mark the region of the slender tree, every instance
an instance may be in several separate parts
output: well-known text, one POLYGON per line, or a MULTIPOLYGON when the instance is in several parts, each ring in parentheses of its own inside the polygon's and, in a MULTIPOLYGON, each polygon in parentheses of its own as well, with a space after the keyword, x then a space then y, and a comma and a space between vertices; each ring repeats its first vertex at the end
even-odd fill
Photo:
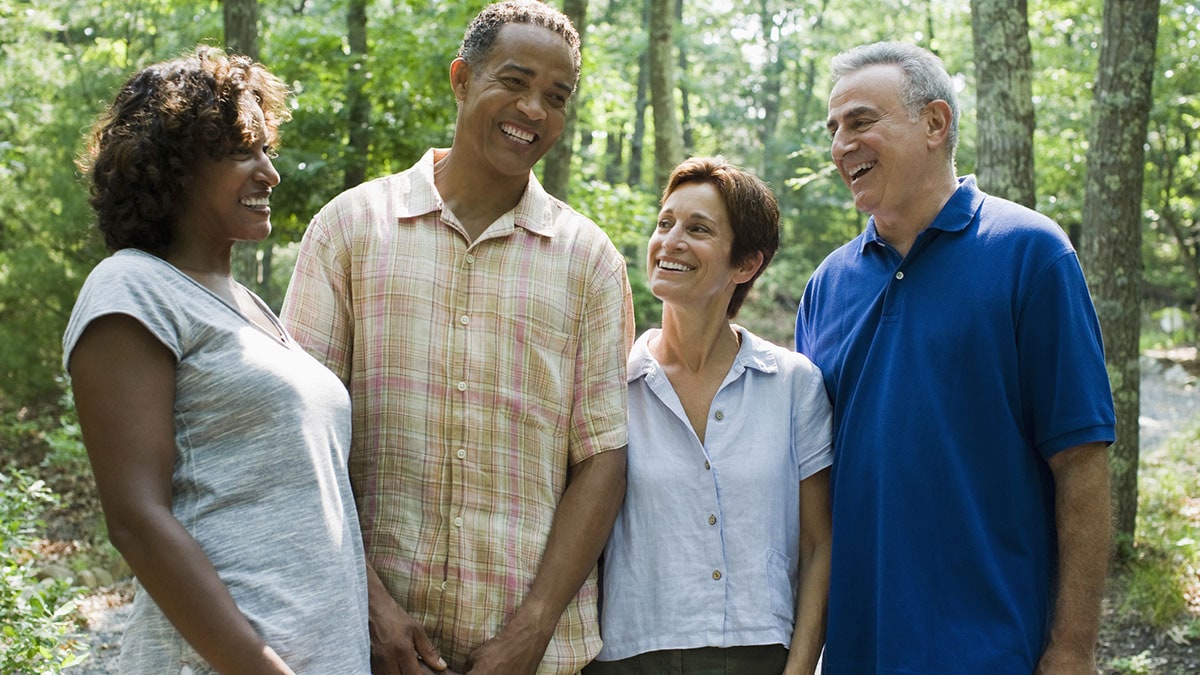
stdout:
MULTIPOLYGON (((583 93, 578 89, 574 94, 572 104, 567 108, 565 125, 561 139, 546 155, 543 161, 543 174, 542 179, 543 187, 550 193, 565 201, 568 197, 570 181, 570 170, 576 136, 578 110, 583 93)), ((579 33, 582 51, 584 47, 583 43, 586 36, 586 24, 587 0, 565 0, 562 12, 569 17, 579 33)), ((579 89, 583 88, 586 78, 580 76, 579 89)))
POLYGON ((977 85, 977 174, 980 187, 990 193, 1033 208, 1036 201, 1033 142, 1035 120, 1032 96, 1032 50, 1030 42, 1026 0, 971 0, 972 28, 977 85))
POLYGON ((349 0, 347 10, 347 32, 349 55, 346 85, 346 96, 348 115, 348 129, 343 187, 348 189, 357 185, 365 180, 371 139, 370 118, 370 101, 366 90, 368 63, 367 10, 370 0, 349 0))
POLYGON ((676 164, 683 159, 682 130, 677 113, 673 42, 674 0, 650 0, 649 32, 649 73, 651 105, 653 111, 655 144, 655 189, 661 188, 676 164))
POLYGON ((258 35, 258 9, 257 0, 224 0, 223 7, 225 49, 229 52, 246 55, 255 60, 259 60, 258 35))
POLYGON ((1141 212, 1144 172, 1144 152, 1150 108, 1158 25, 1159 0, 1105 0, 1103 26, 1087 163, 1087 176, 1083 209, 1082 254, 1103 332, 1109 374, 1113 384, 1117 418, 1117 442, 1109 449, 1117 542, 1132 542, 1136 524, 1139 445, 1140 374, 1139 361, 1140 293, 1143 278, 1141 212))
MULTIPOLYGON (((224 0, 223 9, 225 51, 229 53, 244 55, 259 61, 258 32, 258 9, 257 0, 224 0)), ((273 296, 271 285, 271 274, 273 258, 273 243, 268 239, 258 243, 244 242, 236 245, 232 257, 237 276, 253 288, 260 296, 269 301, 273 296)))
MULTIPOLYGON (((650 86, 649 75, 650 47, 648 38, 646 47, 639 56, 638 76, 634 106, 634 128, 630 143, 629 164, 627 186, 639 188, 642 181, 642 165, 644 153, 646 126, 645 121, 646 111, 649 106, 650 86)), ((643 0, 643 25, 649 26, 652 0, 643 0)))

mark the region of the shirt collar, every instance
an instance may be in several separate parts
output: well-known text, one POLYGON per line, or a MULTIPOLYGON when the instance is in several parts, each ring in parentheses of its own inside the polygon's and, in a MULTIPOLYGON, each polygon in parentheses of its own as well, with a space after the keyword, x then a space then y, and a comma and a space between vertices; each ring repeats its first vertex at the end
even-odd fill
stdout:
MULTIPOLYGON (((747 369, 753 369, 765 373, 776 373, 780 367, 770 344, 742 327, 734 324, 733 328, 741 335, 741 345, 726 379, 735 378, 747 369)), ((648 342, 661 333, 661 329, 653 328, 644 332, 636 341, 627 362, 627 382, 632 383, 640 378, 657 377, 661 372, 661 368, 648 349, 648 342)))
MULTIPOLYGON (((515 207, 500 218, 501 229, 520 227, 534 234, 547 237, 554 237, 555 221, 553 207, 555 199, 543 188, 531 170, 526 190, 515 207)), ((412 174, 412 188, 408 197, 398 208, 398 215, 402 218, 413 218, 443 210, 445 206, 434 181, 434 170, 435 156, 441 158, 448 150, 430 148, 414 166, 412 174)))
MULTIPOLYGON (((950 232, 965 229, 972 220, 981 205, 985 195, 977 187, 976 178, 974 174, 958 177, 958 187, 928 228, 950 232)), ((869 244, 883 241, 876 229, 874 218, 870 217, 868 221, 860 247, 860 253, 865 252, 869 244)))

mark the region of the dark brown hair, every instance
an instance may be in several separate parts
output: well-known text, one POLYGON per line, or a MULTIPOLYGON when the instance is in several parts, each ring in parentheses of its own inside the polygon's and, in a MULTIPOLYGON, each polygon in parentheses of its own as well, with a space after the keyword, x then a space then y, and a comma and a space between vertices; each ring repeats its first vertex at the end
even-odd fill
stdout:
POLYGON ((277 144, 279 126, 291 117, 286 105, 287 87, 261 65, 244 56, 228 56, 215 48, 200 46, 192 54, 146 67, 130 77, 92 128, 86 152, 77 162, 90 182, 90 201, 108 249, 136 248, 161 255, 172 243, 172 228, 181 205, 185 203, 197 157, 223 158, 254 142, 255 114, 251 101, 261 108, 265 121, 266 146, 277 144))
POLYGON ((771 189, 758 177, 730 163, 720 156, 710 157, 691 157, 680 164, 672 171, 662 195, 660 205, 678 187, 687 183, 707 183, 713 185, 721 196, 730 219, 730 225, 734 235, 730 253, 730 264, 739 265, 751 259, 756 252, 762 254, 762 264, 752 278, 736 287, 726 312, 728 319, 735 317, 754 283, 778 250, 780 239, 778 202, 771 189))

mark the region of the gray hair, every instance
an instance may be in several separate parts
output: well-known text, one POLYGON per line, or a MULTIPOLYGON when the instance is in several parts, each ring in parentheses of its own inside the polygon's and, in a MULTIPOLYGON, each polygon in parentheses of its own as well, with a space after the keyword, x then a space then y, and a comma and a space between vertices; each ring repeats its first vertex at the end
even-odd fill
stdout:
POLYGON ((900 96, 912 119, 916 119, 927 104, 936 100, 943 100, 950 106, 951 119, 947 141, 947 154, 953 159, 959 139, 959 121, 961 113, 953 83, 943 63, 936 55, 921 47, 912 44, 897 42, 879 42, 860 46, 839 54, 832 60, 832 84, 836 84, 842 77, 874 65, 895 65, 903 72, 904 79, 900 86, 900 96))

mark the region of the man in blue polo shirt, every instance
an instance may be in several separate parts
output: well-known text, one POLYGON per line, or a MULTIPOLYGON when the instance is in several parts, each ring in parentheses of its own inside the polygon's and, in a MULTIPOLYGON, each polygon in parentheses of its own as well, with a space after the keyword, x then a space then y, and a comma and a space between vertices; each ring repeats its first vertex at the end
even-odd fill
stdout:
POLYGON ((796 348, 819 365, 834 406, 833 559, 824 673, 936 674, 1092 673, 1110 536, 1109 493, 1106 446, 1113 441, 1115 420, 1097 319, 1075 252, 1059 226, 1036 212, 979 191, 973 177, 955 177, 959 110, 952 81, 938 57, 910 44, 880 43, 852 50, 836 57, 828 118, 832 157, 859 210, 871 215, 864 233, 828 256, 804 290, 797 321, 796 348))

